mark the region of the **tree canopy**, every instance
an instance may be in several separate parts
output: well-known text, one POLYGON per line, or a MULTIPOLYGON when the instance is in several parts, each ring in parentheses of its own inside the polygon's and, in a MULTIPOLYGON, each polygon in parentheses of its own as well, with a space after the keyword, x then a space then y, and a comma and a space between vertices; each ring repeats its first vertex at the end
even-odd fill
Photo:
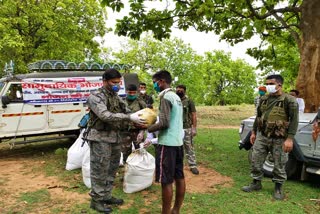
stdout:
MULTIPOLYGON (((120 35, 127 36, 135 39, 139 38, 142 32, 151 30, 157 39, 168 38, 170 35, 172 26, 175 25, 180 29, 186 30, 192 27, 201 32, 213 32, 229 42, 233 44, 249 39, 255 34, 260 34, 263 40, 280 35, 283 30, 287 30, 295 41, 299 44, 299 26, 301 7, 301 0, 240 0, 236 1, 230 0, 224 0, 202 1, 196 0, 186 1, 176 0, 166 1, 169 3, 164 7, 146 8, 147 1, 142 0, 138 1, 129 0, 130 8, 130 14, 119 21, 116 26, 116 32, 120 35)), ((120 0, 102 0, 102 4, 112 8, 114 11, 119 11, 124 7, 124 3, 120 0)))
POLYGON ((172 85, 174 87, 180 84, 186 85, 188 94, 197 104, 216 105, 238 104, 245 103, 252 103, 254 90, 256 86, 254 68, 246 63, 242 60, 232 60, 230 53, 226 53, 222 51, 207 52, 204 56, 199 56, 186 44, 180 39, 175 38, 171 39, 164 39, 161 41, 153 39, 149 34, 139 40, 131 40, 121 48, 120 52, 112 53, 118 63, 119 62, 132 65, 132 72, 138 73, 140 80, 148 84, 149 93, 153 92, 153 88, 151 78, 152 74, 161 69, 165 69, 169 71, 176 80, 172 85))
MULTIPOLYGON (((289 82, 292 83, 297 76, 299 64, 299 55, 300 35, 301 33, 299 24, 301 17, 301 0, 240 0, 236 1, 230 0, 224 0, 202 1, 196 0, 188 1, 172 0, 162 7, 156 7, 151 3, 147 1, 129 1, 130 11, 129 15, 118 21, 115 30, 118 35, 130 37, 134 39, 140 38, 141 33, 145 31, 152 31, 155 38, 160 39, 169 37, 173 26, 183 30, 194 28, 200 32, 212 32, 228 42, 232 45, 250 39, 256 34, 260 35, 261 43, 256 48, 248 49, 248 54, 260 61, 259 66, 265 73, 276 70, 285 73, 284 75, 291 78, 289 82), (287 67, 286 60, 291 61, 290 68, 287 67), (282 50, 287 51, 286 55, 282 50)), ((116 11, 120 11, 124 7, 124 3, 119 0, 102 0, 102 3, 116 11)))
MULTIPOLYGON (((166 1, 164 7, 151 6, 156 2, 165 2, 163 1, 129 0, 130 11, 128 15, 117 21, 115 32, 119 35, 127 36, 135 39, 139 38, 142 32, 147 31, 152 31, 157 39, 169 38, 173 26, 186 30, 191 27, 201 32, 212 32, 228 42, 232 45, 250 39, 255 34, 260 36, 261 42, 256 49, 249 50, 248 53, 259 60, 264 60, 259 64, 263 68, 269 68, 264 71, 279 69, 289 79, 289 83, 293 83, 297 77, 296 87, 306 102, 306 112, 310 112, 315 111, 320 105, 320 93, 318 93, 318 85, 320 81, 320 57, 318 57, 320 49, 320 37, 318 32, 320 31, 320 0, 213 0, 209 1, 193 0, 189 1, 181 0, 170 0, 166 1), (299 56, 294 51, 299 50, 299 56), (285 50, 289 51, 293 53, 285 53, 285 50), (299 71, 296 70, 299 65, 299 71), (292 62, 284 62, 288 60, 292 62)), ((115 11, 119 11, 125 6, 121 0, 101 0, 102 4, 113 9, 115 11)))
POLYGON ((99 45, 93 38, 97 36, 103 36, 105 32, 104 12, 100 4, 94 0, 85 0, 81 1, 73 0, 23 0, 19 1, 13 0, 5 0, 0 2, 0 65, 3 69, 3 63, 13 60, 15 64, 15 68, 16 72, 25 72, 27 64, 39 60, 57 59, 61 60, 80 61, 87 59, 94 59, 100 53, 99 45))

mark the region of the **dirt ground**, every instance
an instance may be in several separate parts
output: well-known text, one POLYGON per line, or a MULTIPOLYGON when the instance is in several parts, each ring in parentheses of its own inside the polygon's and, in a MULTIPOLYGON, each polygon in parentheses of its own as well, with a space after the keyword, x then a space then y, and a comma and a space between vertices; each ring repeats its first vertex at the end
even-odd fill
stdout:
MULTIPOLYGON (((0 158, 0 195, 1 193, 0 202, 0 213, 5 213, 8 207, 17 206, 17 203, 27 203, 27 202, 16 201, 22 193, 30 192, 34 192, 41 189, 47 189, 50 194, 51 201, 57 201, 57 206, 61 206, 61 202, 63 202, 63 206, 66 206, 78 203, 85 203, 89 201, 89 194, 83 194, 65 190, 68 188, 68 184, 54 176, 47 177, 39 172, 33 172, 32 168, 46 164, 42 161, 36 161, 31 158, 8 158, 0 158)), ((200 175, 193 175, 187 167, 185 168, 185 172, 187 188, 187 193, 213 193, 217 192, 219 187, 224 187, 231 186, 233 182, 231 178, 224 176, 213 170, 207 168, 203 166, 199 166, 200 175)), ((55 205, 51 205, 47 211, 42 208, 41 211, 36 211, 33 213, 49 213, 50 211, 55 205)), ((141 194, 148 194, 147 190, 141 194)), ((126 205, 130 206, 130 200, 126 205)), ((152 203, 152 201, 145 201, 148 203, 152 203)), ((153 198, 147 197, 151 200, 153 198)))

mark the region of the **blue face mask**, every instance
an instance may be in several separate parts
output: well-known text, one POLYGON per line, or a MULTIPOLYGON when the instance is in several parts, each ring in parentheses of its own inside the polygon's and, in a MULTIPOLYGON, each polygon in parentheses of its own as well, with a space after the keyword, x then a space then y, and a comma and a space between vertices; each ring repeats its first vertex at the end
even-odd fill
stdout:
POLYGON ((134 100, 138 97, 136 95, 132 95, 128 94, 127 97, 127 99, 132 101, 133 100, 134 100))
POLYGON ((118 92, 120 89, 120 85, 114 85, 113 84, 112 89, 114 92, 118 92))
POLYGON ((261 96, 265 95, 266 92, 262 91, 259 91, 259 93, 261 96))
POLYGON ((155 82, 154 81, 153 86, 155 90, 155 91, 159 93, 161 91, 159 86, 157 82, 155 82))

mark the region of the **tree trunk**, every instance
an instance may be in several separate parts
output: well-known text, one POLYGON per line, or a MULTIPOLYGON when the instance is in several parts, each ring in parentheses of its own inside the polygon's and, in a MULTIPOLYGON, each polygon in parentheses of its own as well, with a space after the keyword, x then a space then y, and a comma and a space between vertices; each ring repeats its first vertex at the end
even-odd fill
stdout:
POLYGON ((300 59, 301 59, 298 77, 297 80, 297 88, 299 91, 301 96, 305 101, 305 112, 316 112, 320 105, 320 0, 304 0, 302 4, 301 21, 301 28, 302 36, 301 34, 300 53, 300 59))

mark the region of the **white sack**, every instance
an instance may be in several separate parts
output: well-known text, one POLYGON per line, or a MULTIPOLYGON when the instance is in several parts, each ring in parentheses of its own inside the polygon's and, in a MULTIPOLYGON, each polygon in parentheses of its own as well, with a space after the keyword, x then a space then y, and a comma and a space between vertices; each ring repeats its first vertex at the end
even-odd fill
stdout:
MULTIPOLYGON (((90 167, 90 147, 86 152, 83 159, 82 166, 82 171, 83 181, 85 185, 89 188, 91 188, 91 184, 90 167)), ((121 156, 119 165, 123 165, 123 155, 121 151, 121 156)))
POLYGON ((152 185, 155 168, 155 158, 144 149, 140 149, 130 154, 127 160, 127 164, 125 166, 125 173, 123 187, 123 191, 126 193, 132 193, 140 191, 152 185))
POLYGON ((121 151, 120 163, 119 161, 119 166, 123 166, 124 165, 123 160, 123 153, 121 151))
POLYGON ((83 158, 86 152, 89 148, 89 147, 86 141, 85 143, 82 138, 85 129, 82 129, 79 136, 71 147, 69 148, 67 156, 66 170, 73 170, 79 168, 81 168, 82 164, 83 158))
POLYGON ((91 184, 90 171, 90 149, 88 149, 85 154, 83 159, 82 166, 82 171, 83 181, 85 185, 89 188, 91 188, 91 184))

